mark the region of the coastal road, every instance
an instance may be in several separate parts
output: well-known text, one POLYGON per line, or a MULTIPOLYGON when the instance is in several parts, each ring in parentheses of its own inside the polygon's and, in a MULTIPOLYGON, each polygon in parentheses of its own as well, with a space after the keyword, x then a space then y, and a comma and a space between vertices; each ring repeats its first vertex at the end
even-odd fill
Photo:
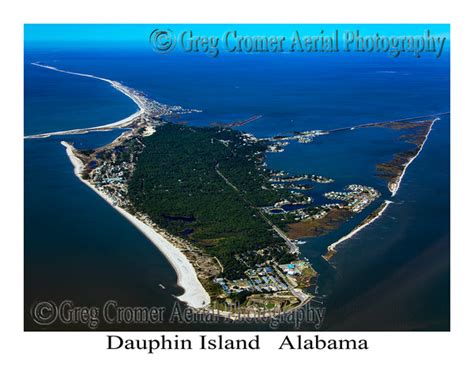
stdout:
POLYGON ((302 306, 307 300, 309 300, 310 296, 306 294, 302 291, 295 289, 294 287, 289 281, 284 274, 280 271, 279 267, 275 264, 274 264, 273 268, 274 270, 277 274, 284 282, 288 287, 288 288, 294 297, 295 296, 300 301, 302 306))
MULTIPOLYGON (((238 195, 242 198, 244 202, 257 211, 265 222, 269 224, 272 228, 285 242, 289 249, 289 253, 295 255, 295 256, 299 253, 299 249, 295 243, 285 235, 283 231, 271 222, 266 216, 260 208, 256 207, 242 194, 240 190, 225 177, 219 169, 219 163, 217 163, 215 167, 216 173, 223 179, 225 183, 238 193, 238 195)), ((277 274, 287 285, 289 290, 300 302, 300 306, 304 305, 311 297, 306 294, 302 291, 295 289, 275 264, 274 269, 277 274)))

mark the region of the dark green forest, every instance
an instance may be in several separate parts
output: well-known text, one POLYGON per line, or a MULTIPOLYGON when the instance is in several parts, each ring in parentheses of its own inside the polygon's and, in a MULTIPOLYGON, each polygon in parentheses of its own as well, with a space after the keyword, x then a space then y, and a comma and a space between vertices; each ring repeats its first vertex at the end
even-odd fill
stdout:
POLYGON ((167 124, 158 128, 153 135, 142 139, 146 147, 139 155, 134 172, 129 181, 129 197, 134 207, 139 211, 148 214, 154 222, 173 233, 189 240, 209 253, 217 256, 223 265, 227 276, 238 277, 253 262, 262 261, 262 254, 258 255, 254 252, 263 248, 267 255, 273 251, 280 257, 284 240, 277 236, 255 207, 270 205, 288 195, 287 191, 271 189, 268 182, 269 174, 261 165, 266 145, 261 142, 247 142, 240 132, 227 128, 196 128, 173 124, 167 124), (219 173, 238 189, 237 192, 219 173))

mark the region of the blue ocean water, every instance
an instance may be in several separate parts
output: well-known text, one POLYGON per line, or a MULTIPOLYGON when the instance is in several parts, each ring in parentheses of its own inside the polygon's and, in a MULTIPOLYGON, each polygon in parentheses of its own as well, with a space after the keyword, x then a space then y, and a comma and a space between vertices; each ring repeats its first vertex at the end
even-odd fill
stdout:
MULTIPOLYGON (((449 111, 449 55, 440 59, 363 55, 302 55, 298 54, 250 55, 225 55, 218 58, 188 54, 157 55, 151 51, 132 49, 42 51, 38 49, 25 51, 25 134, 93 126, 115 121, 132 113, 137 108, 130 100, 103 82, 59 73, 32 66, 30 62, 42 62, 63 69, 92 74, 120 81, 162 103, 200 109, 202 113, 182 117, 182 121, 201 126, 241 119, 260 113, 262 118, 241 128, 259 136, 269 136, 297 130, 326 129, 449 111)), ((327 329, 449 329, 449 116, 444 116, 435 126, 422 153, 408 170, 395 201, 381 218, 340 247, 334 261, 337 271, 326 275, 319 258, 326 246, 351 230, 364 216, 357 217, 336 232, 321 238, 308 239, 302 250, 322 273, 322 288, 329 288, 327 329)), ((176 275, 161 254, 131 225, 75 177, 63 147, 58 143, 64 138, 79 147, 100 146, 117 136, 115 132, 25 141, 25 311, 36 301, 47 299, 70 299, 83 305, 114 299, 127 305, 171 305, 180 290, 176 285, 176 275)), ((380 190, 385 198, 389 196, 386 185, 374 175, 375 163, 389 160, 402 142, 393 142, 393 131, 384 129, 360 129, 356 131, 323 136, 308 144, 290 144, 284 153, 268 155, 269 167, 295 173, 311 173, 334 177, 337 181, 330 186, 316 185, 311 194, 318 202, 326 189, 340 189, 350 183, 371 185, 380 190)), ((168 329, 193 329, 197 326, 168 323, 155 328, 168 329)), ((34 327, 26 311, 25 326, 34 327)), ((203 325, 199 328, 223 328, 203 325)), ((224 326, 237 329, 242 326, 224 326)))
POLYGON ((71 82, 71 75, 57 72, 53 75, 46 69, 32 65, 25 64, 25 134, 34 134, 79 128, 98 126, 113 122, 126 117, 137 110, 137 106, 126 97, 105 83, 91 83, 91 79, 77 76, 71 82))

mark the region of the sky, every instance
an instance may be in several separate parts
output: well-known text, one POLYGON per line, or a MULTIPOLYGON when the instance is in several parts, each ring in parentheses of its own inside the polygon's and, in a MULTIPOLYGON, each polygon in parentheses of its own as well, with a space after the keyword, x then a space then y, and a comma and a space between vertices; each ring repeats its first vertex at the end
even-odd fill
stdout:
POLYGON ((283 36, 290 36, 296 30, 303 35, 319 35, 323 29, 325 34, 330 34, 336 29, 342 32, 349 30, 358 30, 363 34, 368 35, 377 33, 388 36, 421 35, 428 29, 434 34, 449 38, 450 25, 446 24, 321 24, 310 25, 306 24, 243 24, 239 25, 219 24, 208 25, 204 24, 175 24, 171 25, 161 24, 48 24, 25 24, 24 31, 25 46, 74 43, 88 45, 101 44, 105 42, 114 44, 135 45, 141 45, 148 44, 148 37, 155 28, 172 30, 176 34, 190 29, 196 34, 223 36, 224 31, 237 30, 239 34, 266 36, 270 35, 283 36))

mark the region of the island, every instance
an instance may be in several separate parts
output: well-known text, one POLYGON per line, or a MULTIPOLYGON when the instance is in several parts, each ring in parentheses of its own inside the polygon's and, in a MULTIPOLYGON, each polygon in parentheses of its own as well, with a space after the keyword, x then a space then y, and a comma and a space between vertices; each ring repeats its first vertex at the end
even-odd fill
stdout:
POLYGON ((240 305, 240 311, 252 315, 266 311, 290 311, 307 303, 313 296, 306 291, 318 274, 308 261, 300 255, 297 238, 324 234, 363 209, 380 196, 379 192, 370 187, 354 184, 339 192, 329 191, 324 196, 331 202, 321 206, 313 205, 313 200, 302 192, 308 188, 302 182, 316 183, 320 185, 332 183, 333 179, 321 175, 305 174, 294 176, 268 169, 264 160, 270 142, 228 127, 195 127, 167 122, 150 116, 144 124, 142 119, 110 144, 94 150, 76 150, 70 144, 64 143, 73 159, 79 162, 81 179, 109 200, 113 206, 119 208, 148 227, 178 248, 195 273, 200 284, 209 297, 202 297, 201 304, 192 303, 194 307, 211 307, 225 312, 231 306, 240 305))
POLYGON ((110 144, 94 150, 78 151, 69 144, 63 143, 79 168, 77 172, 81 179, 109 200, 111 204, 143 223, 179 249, 189 263, 210 299, 203 298, 201 304, 192 303, 194 307, 209 306, 224 311, 236 303, 251 314, 267 309, 273 311, 288 311, 305 304, 312 297, 303 290, 309 286, 316 273, 308 261, 300 257, 298 246, 274 223, 269 207, 310 204, 310 199, 294 190, 273 186, 274 173, 263 166, 267 144, 247 134, 225 127, 199 128, 154 120, 152 134, 149 126, 139 123, 110 144))
POLYGON ((328 134, 370 127, 385 128, 403 131, 400 139, 413 147, 396 154, 391 161, 377 164, 375 171, 378 176, 387 181, 390 192, 394 195, 408 166, 419 154, 437 118, 432 117, 421 120, 403 120, 369 124, 324 131, 318 130, 300 131, 268 138, 257 138, 236 128, 264 117, 260 115, 229 123, 216 123, 207 127, 196 127, 169 121, 175 116, 200 111, 166 105, 147 98, 144 94, 115 81, 91 75, 61 70, 48 65, 36 64, 43 68, 104 81, 132 99, 139 108, 134 114, 121 121, 97 127, 39 134, 24 138, 36 138, 122 129, 122 134, 109 144, 95 149, 78 150, 70 143, 62 141, 78 178, 123 215, 157 246, 176 271, 179 285, 185 291, 178 298, 194 309, 219 310, 221 315, 229 317, 265 317, 276 312, 290 312, 310 302, 314 295, 308 290, 317 284, 318 273, 299 251, 299 239, 324 235, 335 230, 375 202, 380 203, 355 229, 329 246, 323 257, 330 262, 336 251, 336 246, 354 235, 381 216, 391 202, 378 200, 383 194, 370 186, 354 183, 339 189, 324 192, 325 204, 316 204, 307 192, 315 186, 325 186, 336 181, 319 173, 305 173, 293 174, 269 169, 265 161, 268 154, 282 152, 289 143, 311 143, 314 139, 328 134))

